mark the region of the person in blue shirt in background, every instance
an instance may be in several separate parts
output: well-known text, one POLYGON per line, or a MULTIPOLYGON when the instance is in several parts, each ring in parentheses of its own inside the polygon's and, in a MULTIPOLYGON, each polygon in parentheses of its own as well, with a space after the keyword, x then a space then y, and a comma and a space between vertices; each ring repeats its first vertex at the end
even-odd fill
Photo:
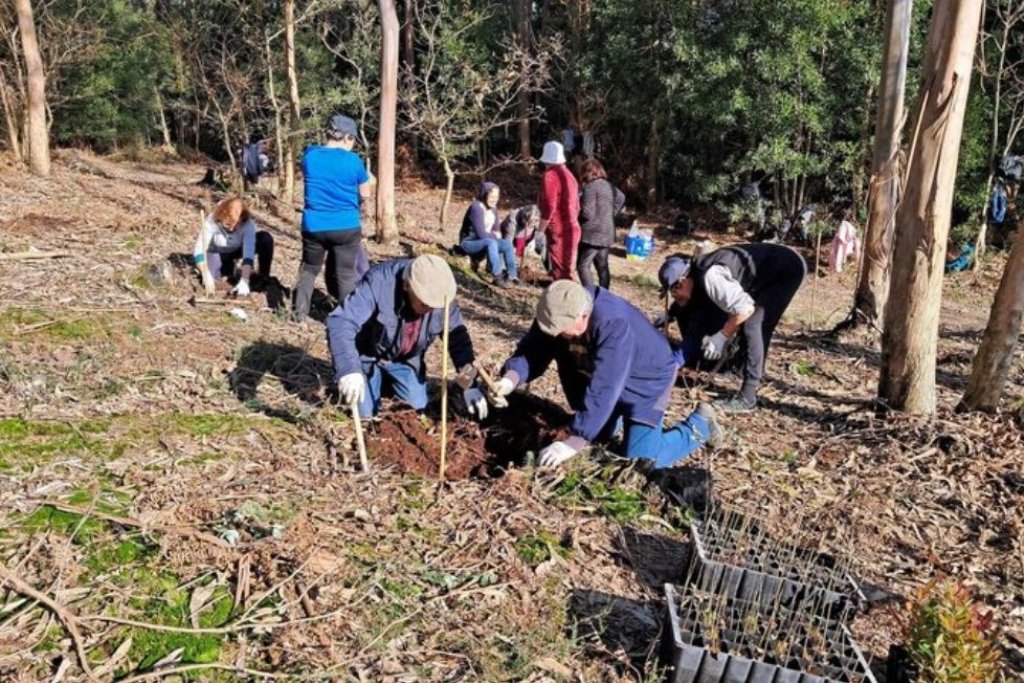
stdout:
POLYGON ((328 251, 333 254, 339 302, 355 289, 357 278, 356 266, 361 250, 361 207, 371 197, 371 179, 360 157, 352 151, 356 142, 358 131, 355 121, 345 115, 335 115, 329 122, 326 145, 313 145, 307 148, 302 159, 302 170, 304 178, 304 208, 302 222, 302 259, 297 280, 292 317, 301 323, 308 315, 314 285, 328 251))
POLYGON ((654 470, 670 467, 721 435, 713 407, 702 402, 688 418, 664 430, 663 421, 678 368, 666 339, 633 304, 602 288, 559 279, 545 290, 537 307, 535 322, 502 368, 502 376, 490 396, 492 404, 500 409, 516 386, 540 377, 554 360, 567 401, 575 411, 568 439, 554 442, 541 451, 539 463, 542 467, 557 467, 592 442, 608 441, 622 428, 625 457, 648 460, 643 465, 654 470))

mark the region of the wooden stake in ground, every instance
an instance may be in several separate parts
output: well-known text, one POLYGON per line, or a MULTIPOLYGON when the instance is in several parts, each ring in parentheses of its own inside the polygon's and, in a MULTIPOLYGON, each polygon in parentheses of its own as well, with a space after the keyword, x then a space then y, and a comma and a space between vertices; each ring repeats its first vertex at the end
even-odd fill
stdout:
POLYGON ((442 360, 441 385, 441 437, 439 479, 443 484, 445 477, 447 434, 447 406, 448 384, 447 374, 448 370, 449 322, 449 311, 450 303, 447 295, 444 299, 443 313, 442 360))
POLYGON ((670 318, 669 313, 671 305, 671 293, 666 290, 664 304, 664 313, 663 334, 667 337, 669 337, 670 318))
POLYGON ((368 472, 369 468, 367 455, 364 436, 362 428, 357 400, 353 399, 350 404, 350 408, 352 415, 356 436, 361 468, 363 472, 368 472))

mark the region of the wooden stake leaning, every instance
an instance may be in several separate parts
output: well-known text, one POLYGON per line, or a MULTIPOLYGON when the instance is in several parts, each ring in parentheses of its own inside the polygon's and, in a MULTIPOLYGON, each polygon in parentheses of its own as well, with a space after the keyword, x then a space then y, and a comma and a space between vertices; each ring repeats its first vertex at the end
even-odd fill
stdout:
POLYGON ((441 438, 439 476, 439 480, 443 483, 445 479, 447 435, 447 412, 448 379, 449 313, 450 302, 447 295, 444 299, 443 315, 442 358, 441 387, 441 438))
POLYGON ((365 442, 357 400, 353 399, 350 404, 350 408, 352 415, 357 441, 358 451, 360 459, 361 470, 364 472, 369 472, 369 467, 365 442))

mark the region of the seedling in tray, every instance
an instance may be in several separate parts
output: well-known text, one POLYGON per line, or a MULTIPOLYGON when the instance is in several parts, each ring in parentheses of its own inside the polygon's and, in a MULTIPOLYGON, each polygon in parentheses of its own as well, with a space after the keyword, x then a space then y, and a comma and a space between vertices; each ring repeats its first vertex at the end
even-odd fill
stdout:
POLYGON ((669 622, 663 645, 664 656, 669 669, 668 683, 876 683, 867 662, 846 628, 841 622, 807 610, 808 605, 802 604, 792 609, 773 602, 770 596, 761 596, 760 600, 750 601, 702 590, 693 586, 679 588, 666 583, 665 590, 669 622))
POLYGON ((706 519, 694 521, 691 527, 694 563, 690 571, 704 590, 723 590, 749 600, 762 593, 779 593, 784 605, 810 597, 820 603, 822 609, 834 617, 851 611, 864 597, 845 564, 830 556, 821 554, 798 545, 775 540, 748 517, 714 507, 706 519))

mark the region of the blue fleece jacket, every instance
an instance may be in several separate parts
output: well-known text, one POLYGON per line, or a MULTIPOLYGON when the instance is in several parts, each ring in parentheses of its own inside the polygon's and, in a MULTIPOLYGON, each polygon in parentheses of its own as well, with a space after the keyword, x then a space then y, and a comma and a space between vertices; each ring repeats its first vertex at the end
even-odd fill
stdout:
MULTIPOLYGON (((422 379, 424 373, 423 357, 427 349, 443 331, 443 309, 433 309, 422 317, 417 342, 409 353, 401 354, 399 350, 404 326, 415 323, 404 285, 406 272, 412 259, 399 259, 378 264, 369 270, 351 294, 328 316, 326 323, 328 344, 333 358, 335 382, 347 374, 366 370, 370 364, 379 361, 400 361, 413 367, 422 379)), ((449 353, 456 370, 474 361, 474 354, 469 334, 462 320, 458 305, 453 300, 449 310, 449 353)))
POLYGON ((571 427, 572 435, 592 442, 615 414, 625 419, 652 426, 660 426, 669 398, 677 367, 667 340, 637 308, 622 298, 602 288, 591 286, 586 288, 593 298, 594 304, 587 330, 581 338, 571 340, 544 334, 535 322, 503 367, 503 373, 514 373, 518 381, 531 381, 544 373, 554 360, 571 406, 576 412, 571 427))

